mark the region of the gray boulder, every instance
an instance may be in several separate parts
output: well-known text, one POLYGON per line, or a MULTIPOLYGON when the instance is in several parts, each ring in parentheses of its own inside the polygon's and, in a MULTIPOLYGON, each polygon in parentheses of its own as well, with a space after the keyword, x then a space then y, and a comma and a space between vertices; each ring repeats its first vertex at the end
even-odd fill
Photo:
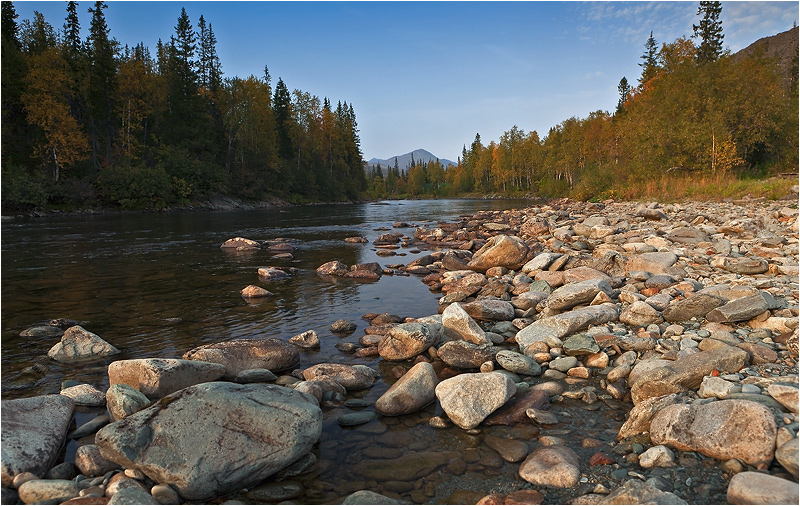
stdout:
POLYGON ((465 341, 449 341, 441 346, 437 351, 438 357, 447 364, 458 369, 478 369, 485 362, 493 360, 495 354, 498 350, 492 346, 487 345, 481 346, 465 341))
POLYGON ((322 414, 315 400, 305 394, 275 385, 257 384, 241 385, 224 382, 211 382, 186 388, 167 397, 157 404, 101 429, 96 436, 96 444, 100 447, 103 457, 129 468, 137 469, 158 483, 171 485, 185 500, 202 501, 259 483, 307 454, 320 437, 322 426, 322 414))
POLYGON ((462 309, 471 317, 477 320, 504 321, 508 321, 513 320, 515 316, 514 311, 514 306, 510 303, 502 300, 494 299, 482 299, 472 302, 461 304, 462 309))
POLYGON ((435 370, 431 364, 426 362, 420 362, 410 369, 383 394, 375 403, 376 410, 383 415, 394 416, 409 414, 420 410, 435 400, 435 388, 438 382, 435 370))
POLYGON ((362 367, 331 363, 321 363, 308 368, 303 371, 303 376, 306 381, 320 381, 331 380, 336 382, 349 391, 368 388, 374 384, 379 374, 373 370, 364 370, 362 367))
POLYGON ((665 321, 670 322, 682 322, 690 320, 694 318, 704 317, 715 308, 725 304, 726 300, 715 295, 702 293, 698 293, 684 299, 676 299, 670 302, 668 306, 664 309, 662 315, 665 321))
POLYGON ((224 365, 190 360, 150 358, 151 359, 136 359, 117 361, 111 363, 108 368, 108 372, 110 385, 121 384, 129 385, 151 399, 159 398, 189 386, 219 379, 224 375, 225 369, 224 365))
POLYGON ((613 290, 609 283, 603 279, 590 279, 580 282, 567 284, 553 291, 544 303, 549 309, 558 310, 563 310, 570 309, 578 305, 590 302, 601 292, 611 295, 613 290))
POLYGON ((53 346, 48 352, 48 356, 53 360, 64 363, 75 363, 94 360, 120 353, 120 350, 105 341, 95 334, 87 331, 81 327, 76 325, 67 329, 62 337, 60 342, 53 346))
POLYGON ((149 399, 141 392, 129 385, 122 383, 118 383, 110 386, 106 393, 106 402, 107 408, 111 421, 117 421, 146 407, 150 404, 149 399))
POLYGON ((422 353, 430 347, 438 342, 441 336, 436 330, 434 326, 416 322, 400 324, 392 328, 378 344, 378 351, 381 357, 386 360, 404 360, 413 357, 422 353))
POLYGON ((587 328, 591 325, 598 325, 617 320, 620 311, 613 305, 598 305, 585 307, 538 320, 519 331, 516 335, 516 340, 522 352, 528 355, 527 349, 535 342, 544 342, 550 337, 560 338, 587 328))
POLYGON ((471 429, 477 426, 488 416, 502 406, 513 396, 516 391, 515 385, 511 378, 498 372, 463 374, 442 381, 435 387, 435 394, 448 417, 457 425, 464 429, 471 429))
POLYGON ((713 322, 736 322, 748 320, 768 310, 769 305, 763 294, 759 293, 758 294, 733 300, 712 310, 707 314, 706 319, 713 322))
POLYGON ((541 374, 542 370, 541 366, 528 356, 509 350, 501 350, 496 354, 495 358, 502 368, 517 374, 531 376, 537 376, 541 374))
POLYGON ((267 369, 274 372, 290 370, 297 366, 300 361, 299 353, 296 348, 279 338, 270 338, 262 339, 253 338, 249 339, 239 339, 206 345, 195 348, 185 353, 183 359, 221 364, 225 367, 223 379, 232 380, 239 372, 249 369, 267 369))

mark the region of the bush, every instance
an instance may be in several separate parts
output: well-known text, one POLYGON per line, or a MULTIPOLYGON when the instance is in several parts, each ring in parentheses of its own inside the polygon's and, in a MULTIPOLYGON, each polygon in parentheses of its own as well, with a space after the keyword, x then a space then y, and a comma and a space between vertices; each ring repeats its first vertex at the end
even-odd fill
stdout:
POLYGON ((52 191, 52 183, 48 176, 37 171, 29 171, 21 167, 9 164, 3 167, 2 174, 2 208, 10 210, 29 210, 46 205, 52 191))
POLYGON ((172 197, 171 192, 172 182, 168 174, 159 167, 151 168, 139 165, 122 164, 103 168, 98 179, 97 190, 98 197, 105 205, 116 206, 126 209, 157 209, 165 207, 172 197))

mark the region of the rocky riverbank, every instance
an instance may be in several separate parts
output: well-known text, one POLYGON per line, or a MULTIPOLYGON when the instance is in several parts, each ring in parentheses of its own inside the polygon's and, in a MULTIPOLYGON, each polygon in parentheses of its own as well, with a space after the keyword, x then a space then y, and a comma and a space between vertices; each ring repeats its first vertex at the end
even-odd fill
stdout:
MULTIPOLYGON (((297 369, 300 353, 313 353, 320 340, 313 331, 288 339, 242 339, 188 350, 182 357, 111 361, 107 371, 110 387, 104 392, 91 385, 65 385, 60 395, 2 401, 2 503, 130 504, 199 502, 266 503, 298 498, 316 503, 644 504, 797 504, 798 461, 798 209, 783 202, 750 201, 661 205, 559 201, 512 211, 486 212, 424 227, 399 222, 371 245, 388 258, 400 250, 428 252, 408 264, 365 264, 349 266, 333 260, 318 269, 321 284, 339 276, 373 283, 385 275, 413 275, 441 294, 439 314, 394 316, 401 308, 366 316, 371 324, 356 342, 340 341, 341 361, 297 369), (347 483, 319 483, 314 473, 335 465, 325 454, 352 452, 341 472, 347 483), (331 424, 363 434, 361 450, 319 437, 331 424), (70 427, 76 405, 104 406, 108 413, 80 427, 70 427), (81 442, 73 462, 58 463, 62 444, 70 439, 81 442), (374 401, 363 400, 379 383, 389 387, 374 401), (359 359, 379 360, 378 369, 358 364, 359 359)), ((50 358, 69 365, 116 355, 120 350, 79 326, 71 326, 49 353, 50 358)), ((291 268, 259 268, 262 284, 297 274, 291 268)), ((276 247, 282 242, 237 239, 222 245, 238 249, 276 247)), ((347 336, 355 326, 340 320, 330 330, 347 336)), ((271 296, 249 286, 241 296, 271 296)))

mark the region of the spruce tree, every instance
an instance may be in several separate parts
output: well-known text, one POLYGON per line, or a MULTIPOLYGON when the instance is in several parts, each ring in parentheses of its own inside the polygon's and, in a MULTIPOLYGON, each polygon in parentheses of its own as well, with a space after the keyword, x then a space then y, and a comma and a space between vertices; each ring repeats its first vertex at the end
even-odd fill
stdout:
POLYGON ((693 25, 693 38, 700 38, 701 42, 697 50, 697 61, 702 64, 717 61, 722 54, 723 50, 723 42, 722 23, 719 18, 722 11, 722 6, 720 1, 701 1, 698 10, 697 15, 703 15, 698 25, 693 25))
POLYGON ((642 69, 642 74, 638 81, 643 84, 655 76, 659 69, 658 58, 658 45, 651 30, 650 35, 645 44, 645 51, 641 58, 644 62, 639 64, 642 69))
POLYGON ((96 1, 94 9, 88 9, 92 16, 87 44, 90 68, 88 94, 87 101, 88 105, 90 142, 92 153, 93 166, 98 167, 102 157, 109 164, 111 160, 114 129, 112 97, 115 93, 117 68, 115 45, 115 41, 110 40, 108 36, 109 32, 103 12, 108 6, 103 1, 96 1))
POLYGON ((625 76, 623 76, 618 86, 618 90, 620 94, 620 98, 617 105, 616 113, 619 114, 623 112, 625 103, 630 96, 631 88, 625 76))

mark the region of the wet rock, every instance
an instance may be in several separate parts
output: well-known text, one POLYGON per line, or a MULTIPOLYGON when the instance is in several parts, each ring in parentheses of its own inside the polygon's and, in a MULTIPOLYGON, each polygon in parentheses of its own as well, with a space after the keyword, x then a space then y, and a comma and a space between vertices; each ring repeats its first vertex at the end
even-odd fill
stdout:
POLYGON ((372 411, 360 411, 360 412, 341 414, 337 419, 337 423, 342 426, 355 426, 364 424, 374 420, 378 415, 372 411))
POLYGON ((300 360, 299 354, 296 348, 283 340, 276 338, 252 339, 240 339, 205 345, 192 349, 183 355, 183 359, 224 365, 224 374, 223 379, 233 379, 239 372, 249 369, 267 369, 276 373, 293 369, 299 364, 300 360))
POLYGON ((60 451, 74 411, 74 402, 70 398, 59 395, 45 395, 30 398, 3 400, 0 412, 2 419, 2 460, 0 464, 2 484, 5 488, 11 485, 15 475, 25 472, 30 472, 38 476, 44 476, 52 466, 60 451))
POLYGON ((108 372, 110 385, 121 384, 129 385, 151 399, 159 398, 188 386, 221 378, 225 372, 225 367, 220 364, 215 364, 191 360, 169 359, 157 359, 136 359, 116 361, 111 363, 108 368, 108 372))
POLYGON ((220 247, 223 249, 229 249, 237 251, 256 250, 261 248, 261 244, 256 241, 241 237, 237 237, 230 239, 226 240, 220 247))
POLYGON ((330 326, 329 330, 334 333, 349 333, 355 331, 357 327, 357 325, 346 320, 340 319, 335 322, 330 326))
POLYGON ((704 377, 711 374, 715 370, 721 373, 730 373, 737 372, 746 364, 749 358, 747 352, 738 348, 730 347, 723 347, 715 349, 696 353, 684 357, 670 365, 652 370, 639 377, 632 383, 631 391, 633 402, 637 404, 646 399, 653 397, 697 389, 701 384, 704 377))
POLYGON ((322 265, 316 269, 317 273, 322 275, 339 276, 343 276, 349 272, 349 267, 343 263, 337 260, 333 260, 322 265))
POLYGON ((342 386, 349 391, 363 389, 371 387, 379 375, 376 371, 366 371, 359 367, 341 364, 327 363, 321 363, 308 368, 303 371, 303 377, 308 381, 322 380, 320 381, 330 380, 334 381, 342 386))
POLYGON ((530 409, 542 411, 550 407, 548 390, 543 389, 539 390, 532 389, 522 394, 516 394, 502 406, 491 414, 483 421, 483 425, 488 426, 498 425, 513 426, 517 424, 525 422, 530 417, 529 413, 530 409))
POLYGON ((187 388, 165 398, 157 404, 106 427, 97 434, 96 441, 104 457, 126 467, 139 469, 159 483, 171 484, 184 499, 200 501, 256 484, 304 456, 318 440, 322 430, 322 414, 316 402, 309 396, 280 386, 260 384, 242 385, 219 382, 211 382, 187 388), (215 441, 210 447, 207 441, 215 441))
POLYGON ((101 476, 108 472, 121 467, 116 463, 108 460, 102 457, 98 445, 82 445, 76 450, 75 459, 75 464, 83 475, 90 476, 101 476))
POLYGON ((49 325, 38 325, 40 326, 29 327, 18 334, 22 337, 44 338, 42 337, 61 337, 65 331, 57 326, 49 325))
POLYGON ((105 394, 93 386, 88 384, 81 384, 70 387, 61 390, 60 395, 72 398, 76 406, 101 406, 105 405, 105 394))
POLYGON ((797 483, 778 477, 756 472, 747 471, 734 475, 728 484, 727 495, 728 504, 798 504, 799 500, 797 483))
POLYGON ((435 370, 431 364, 426 362, 420 362, 413 367, 389 388, 375 403, 376 410, 383 415, 394 416, 409 414, 420 410, 435 400, 435 388, 438 381, 435 370))
POLYGON ((546 486, 562 488, 568 488, 577 485, 580 475, 580 459, 574 451, 567 447, 559 445, 551 445, 534 450, 525 460, 520 467, 519 474, 521 478, 536 486, 546 486))
POLYGON ((436 469, 448 463, 451 459, 460 458, 460 453, 453 451, 445 451, 441 452, 431 451, 418 451, 404 454, 396 458, 390 459, 382 459, 366 458, 352 466, 352 474, 357 477, 365 477, 379 482, 394 481, 411 481, 431 475, 436 469))
POLYGON ((483 373, 461 374, 455 377, 440 382, 435 389, 435 393, 444 411, 455 424, 464 429, 472 429, 482 422, 486 417, 506 403, 516 393, 516 387, 513 381, 507 376, 497 372, 483 373))
POLYGON ((72 439, 76 440, 91 434, 94 434, 98 430, 110 422, 109 416, 104 414, 96 417, 78 427, 72 432, 67 435, 67 440, 72 439))
POLYGON ((651 438, 654 443, 668 445, 682 451, 697 451, 705 455, 722 460, 736 458, 752 465, 766 465, 772 461, 777 428, 771 411, 762 405, 754 402, 742 400, 722 400, 703 405, 675 405, 664 408, 654 416, 651 425, 651 438))
POLYGON ((135 388, 129 385, 122 383, 117 383, 111 385, 106 392, 106 403, 109 414, 112 421, 117 421, 146 407, 151 403, 145 395, 135 388))
POLYGON ((487 435, 484 439, 485 444, 499 453, 503 460, 514 463, 523 461, 527 456, 529 451, 528 445, 524 441, 487 435))
POLYGON ((301 348, 309 349, 310 348, 319 348, 321 343, 319 338, 317 334, 314 330, 309 330, 307 331, 292 337, 289 339, 289 343, 301 348))
POLYGON ((391 505, 410 504, 407 502, 403 501, 370 491, 365 490, 361 490, 348 495, 342 502, 343 505, 391 505))
POLYGON ((726 303, 726 299, 710 294, 702 294, 698 293, 684 299, 676 299, 672 301, 666 309, 664 309, 662 315, 665 321, 670 322, 682 322, 691 320, 693 318, 704 317, 712 310, 726 303))
POLYGON ((241 371, 234 377, 232 381, 238 383, 266 383, 275 381, 278 377, 268 369, 259 368, 257 369, 246 369, 241 371))
POLYGON ((619 321, 633 326, 646 327, 647 325, 661 323, 664 321, 660 312, 644 301, 635 301, 620 312, 619 321))
POLYGON ((267 297, 275 295, 264 288, 259 287, 255 285, 249 285, 241 290, 240 294, 243 298, 248 299, 262 298, 267 297))
POLYGON ((578 305, 590 302, 601 291, 609 295, 612 293, 612 289, 608 282, 602 279, 590 279, 590 280, 574 283, 567 284, 557 289, 546 299, 545 304, 547 308, 560 311, 570 309, 578 305))
POLYGON ((450 366, 459 369, 479 369, 483 363, 493 360, 494 356, 497 351, 494 347, 487 345, 481 346, 465 341, 449 341, 438 348, 437 353, 438 357, 450 366))
POLYGON ((120 353, 120 350, 105 341, 95 334, 87 331, 79 326, 73 326, 66 330, 59 343, 54 346, 49 350, 48 355, 50 358, 59 362, 68 364, 94 360, 120 353))
POLYGON ((502 350, 496 353, 495 358, 502 368, 517 374, 529 376, 537 376, 541 374, 542 370, 540 365, 528 356, 509 350, 502 350))
POLYGON ((260 278, 265 281, 278 281, 287 279, 291 277, 289 273, 277 267, 266 266, 264 267, 259 267, 257 272, 260 278))
POLYGON ((19 487, 18 491, 20 499, 24 504, 40 504, 44 503, 55 504, 71 499, 79 495, 79 488, 77 483, 73 481, 63 480, 32 480, 26 482, 19 487))
POLYGON ((403 360, 411 358, 422 353, 440 340, 441 334, 433 327, 429 325, 420 323, 413 322, 409 323, 400 324, 390 329, 383 339, 378 344, 378 351, 381 357, 386 360, 403 360))
POLYGON ((651 504, 682 505, 688 503, 672 493, 663 491, 648 483, 637 480, 628 480, 623 486, 613 491, 602 500, 599 504, 616 504, 620 505, 633 504, 651 504))
POLYGON ((484 331, 461 306, 459 303, 453 303, 445 309, 442 315, 442 324, 444 328, 444 335, 452 339, 461 339, 477 345, 482 345, 491 344, 484 331))
POLYGON ((526 243, 517 237, 504 235, 500 234, 492 237, 488 240, 484 246, 474 253, 472 258, 468 264, 468 268, 479 272, 483 272, 492 267, 499 266, 514 270, 518 269, 524 265, 526 261, 529 249, 526 243))

